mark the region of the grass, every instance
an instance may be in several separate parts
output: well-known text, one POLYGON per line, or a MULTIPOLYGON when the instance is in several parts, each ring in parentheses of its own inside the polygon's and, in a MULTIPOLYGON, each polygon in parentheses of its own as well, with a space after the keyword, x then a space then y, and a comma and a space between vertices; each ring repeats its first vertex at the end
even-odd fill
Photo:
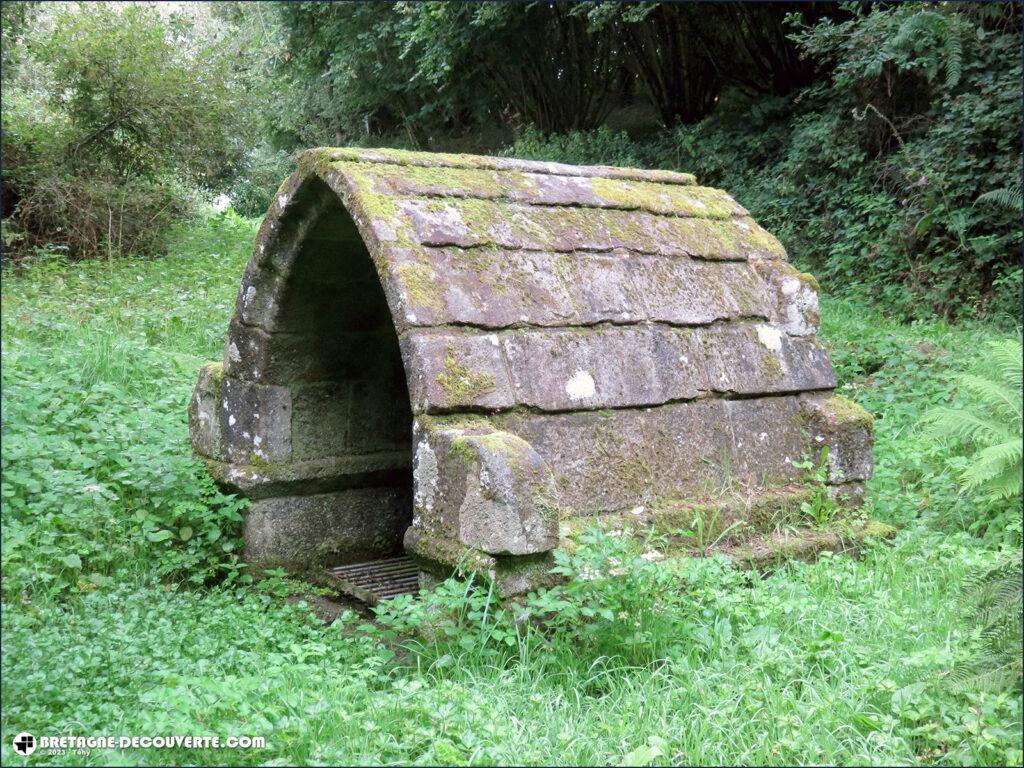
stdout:
POLYGON ((825 299, 823 331, 846 394, 876 414, 876 471, 870 487, 875 516, 903 528, 893 544, 871 543, 860 559, 826 556, 814 564, 791 563, 763 579, 731 569, 717 558, 685 560, 671 577, 672 590, 657 602, 641 587, 595 586, 586 596, 560 595, 566 608, 592 607, 597 613, 547 634, 508 626, 497 649, 479 621, 451 639, 414 633, 394 636, 413 608, 395 608, 388 629, 369 630, 352 614, 327 627, 304 605, 288 603, 286 582, 247 583, 237 561, 237 502, 213 491, 188 456, 186 405, 199 363, 217 357, 255 229, 252 222, 223 217, 180 231, 170 256, 156 261, 75 264, 45 260, 6 269, 3 288, 3 534, 2 763, 9 764, 335 763, 865 763, 1018 764, 1022 761, 1020 693, 957 690, 945 682, 954 668, 976 652, 980 634, 964 614, 959 595, 972 577, 997 559, 1000 546, 1019 546, 1020 505, 1001 508, 956 493, 956 457, 915 427, 922 413, 953 393, 946 375, 965 367, 982 342, 1007 333, 993 327, 933 322, 902 326, 855 302, 825 299), (20 758, 9 745, 21 730, 41 735, 262 735, 266 750, 131 750, 20 758))

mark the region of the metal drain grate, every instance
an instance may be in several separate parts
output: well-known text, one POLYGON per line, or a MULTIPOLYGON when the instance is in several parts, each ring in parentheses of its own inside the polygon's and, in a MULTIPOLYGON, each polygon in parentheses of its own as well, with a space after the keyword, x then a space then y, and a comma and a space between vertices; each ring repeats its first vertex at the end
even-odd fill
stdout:
POLYGON ((338 586, 343 592, 371 605, 396 596, 415 593, 419 587, 419 568, 409 556, 402 556, 393 558, 333 567, 328 569, 328 573, 339 582, 338 586))

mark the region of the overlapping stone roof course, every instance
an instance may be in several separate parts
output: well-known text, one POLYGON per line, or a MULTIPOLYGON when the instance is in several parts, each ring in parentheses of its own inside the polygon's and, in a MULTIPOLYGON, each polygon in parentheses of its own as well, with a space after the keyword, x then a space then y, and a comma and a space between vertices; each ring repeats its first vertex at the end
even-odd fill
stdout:
MULTIPOLYGON (((653 406, 718 394, 741 396, 774 395, 835 388, 835 378, 825 352, 816 339, 816 287, 788 264, 785 249, 724 191, 698 185, 693 175, 667 171, 567 165, 502 158, 383 150, 326 148, 307 151, 300 160, 300 172, 282 186, 260 237, 266 244, 300 186, 315 174, 336 192, 356 224, 379 272, 401 342, 414 412, 431 413, 525 409, 549 412, 653 406)), ((258 295, 240 317, 248 325, 274 331, 272 312, 262 312, 258 295)), ((254 266, 288 273, 279 248, 267 248, 266 264, 255 259, 254 266)))

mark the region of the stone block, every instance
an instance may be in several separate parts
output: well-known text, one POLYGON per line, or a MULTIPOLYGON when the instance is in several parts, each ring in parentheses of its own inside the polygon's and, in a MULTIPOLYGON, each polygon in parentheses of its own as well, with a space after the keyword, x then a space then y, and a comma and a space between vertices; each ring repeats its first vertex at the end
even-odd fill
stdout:
POLYGON ((480 199, 448 198, 444 199, 402 199, 395 204, 402 219, 410 222, 416 242, 429 247, 496 247, 506 249, 567 252, 623 249, 659 255, 719 260, 745 260, 749 258, 785 258, 785 251, 779 242, 747 216, 726 220, 664 216, 638 211, 597 208, 535 206, 480 199))
POLYGON ((833 389, 836 384, 835 375, 825 350, 816 339, 793 338, 768 323, 728 325, 721 328, 700 330, 705 345, 713 354, 709 355, 709 380, 712 390, 743 395, 793 393, 810 390, 833 389))
POLYGON ((223 375, 223 366, 218 363, 207 363, 201 367, 198 380, 189 403, 188 413, 190 438, 193 451, 200 456, 216 460, 223 459, 223 443, 219 417, 223 375))
POLYGON ((440 412, 458 410, 498 409, 510 407, 515 404, 497 334, 421 331, 413 329, 404 334, 402 340, 402 353, 409 376, 409 387, 413 410, 417 412, 440 412))
POLYGON ((802 428, 803 421, 798 401, 793 395, 724 401, 725 410, 732 432, 732 444, 730 454, 730 471, 738 478, 763 480, 769 483, 779 483, 799 478, 800 471, 793 466, 805 457, 807 444, 802 428))
POLYGON ((491 555, 517 555, 534 554, 554 549, 558 540, 558 516, 557 495, 550 469, 528 443, 512 434, 487 428, 426 428, 419 431, 414 455, 414 527, 457 541, 462 546, 491 555))
POLYGON ((516 400, 520 404, 548 410, 566 410, 657 403, 662 399, 659 375, 650 352, 653 346, 652 331, 644 327, 606 329, 592 328, 575 331, 523 331, 504 334, 502 344, 508 364, 516 400))
POLYGON ((557 272, 551 269, 552 254, 512 254, 496 249, 465 250, 440 248, 398 262, 392 269, 392 280, 398 287, 399 296, 406 313, 404 319, 408 324, 418 326, 466 324, 486 328, 505 328, 523 324, 554 325, 571 324, 577 320, 576 310, 557 272))
POLYGON ((408 524, 410 515, 409 488, 383 487, 379 488, 358 488, 323 494, 296 496, 281 496, 254 501, 246 514, 244 527, 245 555, 247 562, 266 567, 283 564, 293 567, 335 565, 396 555, 400 545, 402 533, 408 524))
POLYGON ((640 256, 627 261, 646 319, 678 325, 699 325, 721 320, 745 317, 767 317, 769 308, 764 286, 748 264, 727 262, 715 263, 686 259, 640 256))
POLYGON ((291 386, 291 414, 290 457, 297 462, 327 456, 338 456, 347 453, 349 437, 348 430, 353 408, 353 383, 344 381, 301 384, 291 386))
POLYGON ((249 462, 255 459, 269 462, 288 461, 291 457, 291 393, 284 387, 256 384, 224 376, 222 382, 219 415, 219 424, 222 436, 225 458, 231 462, 249 462))
POLYGON ((870 479, 872 473, 873 419, 869 413, 855 403, 841 396, 816 396, 806 395, 800 399, 809 434, 812 454, 817 458, 821 446, 828 446, 828 480, 830 484, 837 485, 860 482, 870 479))
POLYGON ((818 286, 817 281, 809 274, 800 272, 783 260, 755 260, 750 263, 763 280, 771 299, 770 321, 790 336, 814 336, 820 325, 818 286))
POLYGON ((645 308, 625 259, 618 255, 605 255, 597 253, 574 253, 552 254, 549 268, 556 274, 560 275, 570 299, 573 310, 572 320, 562 325, 590 325, 602 322, 628 323, 646 319, 645 308))

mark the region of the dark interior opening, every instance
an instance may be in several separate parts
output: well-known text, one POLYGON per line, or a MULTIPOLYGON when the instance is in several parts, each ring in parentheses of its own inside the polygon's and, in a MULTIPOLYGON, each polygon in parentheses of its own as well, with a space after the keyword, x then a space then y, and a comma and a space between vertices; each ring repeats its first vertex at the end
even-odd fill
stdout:
POLYGON ((411 520, 411 409, 399 342, 376 267, 352 219, 334 192, 325 184, 314 177, 297 192, 291 208, 299 213, 282 221, 281 243, 289 243, 279 257, 293 264, 280 298, 275 329, 275 371, 281 371, 292 397, 291 463, 306 464, 317 477, 308 487, 318 492, 331 491, 332 525, 326 526, 322 560, 335 565, 402 553, 402 537, 411 520))

